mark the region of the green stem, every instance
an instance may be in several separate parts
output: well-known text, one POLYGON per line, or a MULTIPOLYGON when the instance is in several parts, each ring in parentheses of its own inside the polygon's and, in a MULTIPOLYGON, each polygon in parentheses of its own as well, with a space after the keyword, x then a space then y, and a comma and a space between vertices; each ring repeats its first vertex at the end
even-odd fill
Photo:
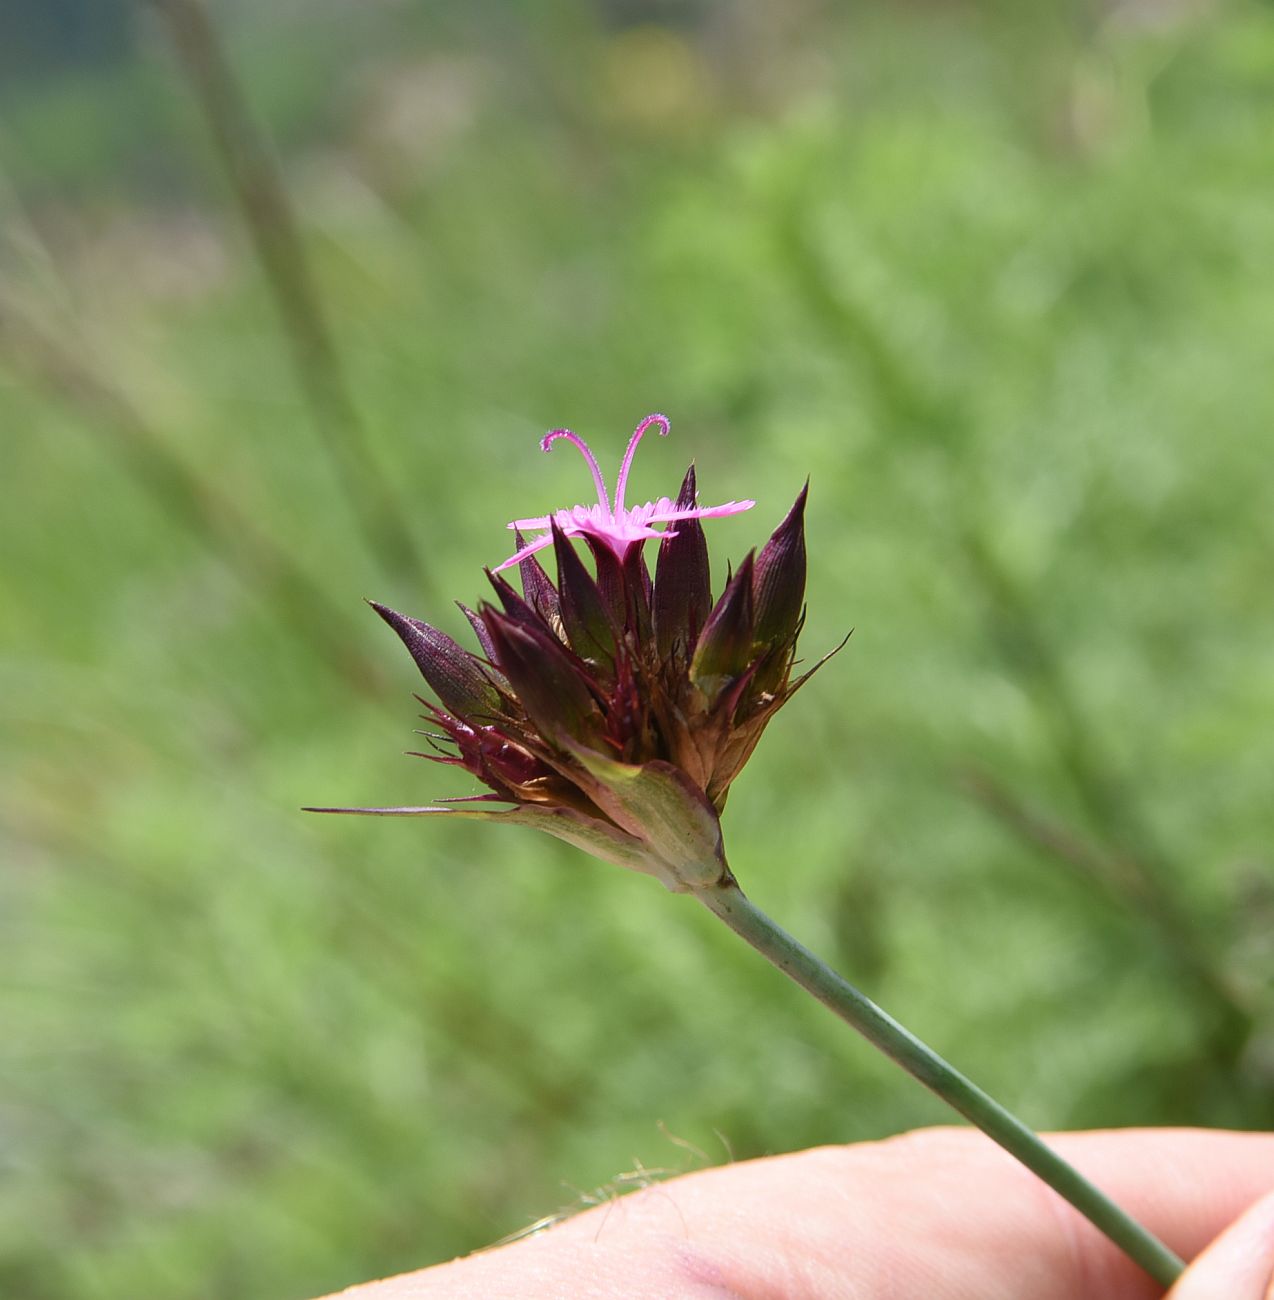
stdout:
POLYGON ((1184 1262, 1130 1217, 1039 1139, 1033 1132, 834 971, 751 903, 732 881, 694 891, 699 900, 761 954, 1042 1179, 1162 1285, 1169 1288, 1184 1269, 1184 1262))

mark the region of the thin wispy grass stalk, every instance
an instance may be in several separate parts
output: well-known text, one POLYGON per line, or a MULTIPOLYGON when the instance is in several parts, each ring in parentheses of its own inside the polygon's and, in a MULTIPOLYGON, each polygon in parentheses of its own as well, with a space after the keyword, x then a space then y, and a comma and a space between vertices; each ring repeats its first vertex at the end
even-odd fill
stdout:
POLYGON ((392 484, 382 470, 352 395, 344 360, 327 317, 297 218, 263 127, 257 121, 202 0, 148 0, 164 17, 174 46, 196 98, 278 312, 297 381, 334 474, 370 552, 389 574, 422 590, 426 580, 425 567, 392 484))
POLYGON ((189 466, 125 395, 89 362, 87 349, 73 346, 31 321, 28 315, 0 298, 0 351, 37 385, 69 405, 107 437, 106 444, 125 471, 179 530, 191 535, 227 565, 243 586, 291 635, 301 631, 306 645, 358 692, 375 692, 382 671, 361 652, 348 615, 293 557, 292 551, 281 544, 210 477, 189 466))
POLYGON ((1233 1065, 1243 1053, 1260 1015, 1211 950, 1201 947, 1199 930, 1180 915, 1173 898, 1157 888, 1157 876, 1126 855, 1115 855, 1103 845, 1092 842, 1061 821, 1040 811, 991 773, 979 770, 967 773, 962 784, 997 823, 1025 843, 1069 869, 1073 876, 1098 892, 1124 913, 1142 916, 1165 963, 1191 984, 1215 1013, 1206 1031, 1215 1056, 1233 1065))

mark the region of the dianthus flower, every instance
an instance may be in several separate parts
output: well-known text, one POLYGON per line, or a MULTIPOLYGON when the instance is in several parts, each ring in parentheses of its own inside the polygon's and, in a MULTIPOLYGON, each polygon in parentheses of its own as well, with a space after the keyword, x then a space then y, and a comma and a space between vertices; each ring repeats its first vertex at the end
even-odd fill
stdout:
POLYGON ((465 769, 489 788, 485 794, 429 806, 332 810, 392 815, 462 815, 536 827, 610 861, 656 875, 678 891, 727 878, 718 817, 731 785, 769 721, 813 671, 792 679, 803 608, 806 565, 804 522, 806 488, 760 552, 748 552, 713 600, 707 546, 700 520, 750 510, 752 500, 699 507, 694 466, 687 471, 677 497, 626 508, 625 492, 635 450, 650 426, 668 434, 667 418, 652 414, 638 425, 625 450, 612 502, 596 459, 584 440, 568 429, 553 430, 540 443, 545 451, 564 438, 580 449, 593 476, 599 502, 514 521, 517 552, 487 574, 495 596, 474 611, 460 606, 471 623, 481 653, 469 652, 434 626, 373 602, 412 655, 437 701, 421 699, 432 725, 428 758, 465 769), (536 553, 553 548, 557 581, 543 569, 536 553), (644 555, 647 541, 659 543, 653 576, 644 555), (520 593, 500 573, 515 565, 520 573, 520 593), (582 539, 591 555, 591 569, 572 539, 582 539), (521 530, 544 533, 527 543, 521 530))

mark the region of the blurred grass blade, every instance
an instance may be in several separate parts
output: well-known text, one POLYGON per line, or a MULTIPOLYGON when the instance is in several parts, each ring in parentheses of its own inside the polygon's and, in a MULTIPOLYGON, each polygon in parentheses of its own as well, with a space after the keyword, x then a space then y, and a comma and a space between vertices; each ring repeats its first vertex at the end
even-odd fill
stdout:
POLYGON ((230 566, 247 590, 263 602, 290 631, 299 633, 345 681, 361 691, 376 692, 380 672, 358 650, 350 618, 261 526, 225 492, 187 466, 123 394, 92 368, 81 349, 73 352, 0 299, 0 351, 6 352, 42 386, 73 405, 111 436, 111 444, 131 474, 181 530, 192 533, 230 566))
POLYGON ((272 152, 225 55, 202 0, 148 0, 166 19, 177 52, 193 87, 288 337, 294 369, 324 448, 372 555, 396 578, 425 587, 424 566, 396 494, 377 461, 351 394, 345 369, 318 292, 298 224, 272 152))
POLYGON ((1072 870, 1075 875, 1152 930, 1167 963, 1198 990, 1215 1013, 1207 1021, 1211 1050, 1233 1068, 1244 1053, 1256 1024, 1256 1015, 1229 974, 1205 940, 1202 929, 1182 915, 1173 895, 1164 890, 1157 874, 1124 854, 1115 854, 1081 836, 1066 825, 1036 810, 988 772, 972 771, 963 782, 970 794, 999 824, 1036 849, 1072 870))

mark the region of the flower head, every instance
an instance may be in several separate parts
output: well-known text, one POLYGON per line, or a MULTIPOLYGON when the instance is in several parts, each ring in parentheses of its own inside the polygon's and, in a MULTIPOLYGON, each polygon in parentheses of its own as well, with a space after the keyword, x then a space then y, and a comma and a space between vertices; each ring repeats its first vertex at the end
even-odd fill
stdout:
POLYGON ((464 815, 534 826, 611 861, 656 875, 676 891, 710 886, 728 878, 718 817, 733 782, 770 719, 822 662, 793 680, 797 637, 804 619, 806 488, 760 552, 750 552, 730 575, 714 603, 702 519, 751 507, 751 501, 698 508, 694 467, 689 468, 677 497, 626 511, 622 498, 635 447, 650 424, 668 422, 654 415, 637 426, 621 467, 612 508, 594 456, 574 434, 555 430, 543 443, 566 436, 584 451, 598 487, 599 504, 517 522, 519 550, 500 569, 519 566, 521 593, 496 572, 487 571, 495 599, 465 612, 482 652, 469 652, 436 628, 376 603, 372 606, 402 639, 437 700, 425 701, 430 751, 419 756, 465 769, 488 787, 487 793, 434 806, 317 810, 395 815, 464 815), (558 574, 554 583, 534 554, 551 545, 558 574), (653 577, 642 550, 651 537, 660 541, 653 577), (526 545, 520 528, 547 528, 546 537, 526 545), (571 539, 582 536, 592 557, 591 569, 571 539), (650 522, 676 522, 676 530, 654 531, 650 522))
POLYGON ((597 505, 560 509, 551 515, 515 520, 507 526, 514 530, 542 531, 544 535, 523 546, 495 569, 497 573, 552 545, 551 524, 555 522, 566 536, 585 536, 605 543, 621 562, 635 544, 676 534, 651 528, 651 523, 667 523, 739 513, 756 505, 753 500, 733 501, 716 507, 685 506, 666 497, 634 507, 625 507, 627 480, 638 444, 651 425, 658 425, 661 437, 671 432, 668 419, 662 414, 650 414, 638 424, 629 441, 616 481, 613 507, 598 462, 585 441, 569 429, 554 429, 541 439, 541 449, 547 453, 558 439, 565 439, 579 449, 589 467, 597 492, 597 505))

